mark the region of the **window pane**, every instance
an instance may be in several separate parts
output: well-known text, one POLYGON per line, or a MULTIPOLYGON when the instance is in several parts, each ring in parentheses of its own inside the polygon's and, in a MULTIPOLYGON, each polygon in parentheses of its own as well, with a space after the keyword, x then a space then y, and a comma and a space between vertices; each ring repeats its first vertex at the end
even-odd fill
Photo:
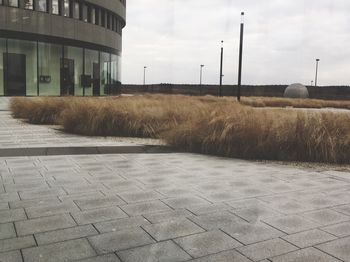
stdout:
POLYGON ((83 14, 82 12, 82 19, 84 22, 88 22, 88 10, 86 9, 88 9, 86 5, 84 3, 82 10, 83 14))
POLYGON ((91 23, 96 24, 96 21, 95 8, 91 8, 91 23))
POLYGON ((85 88, 85 96, 89 96, 93 95, 93 90, 96 95, 100 95, 100 73, 99 60, 98 51, 93 50, 85 49, 85 75, 87 75, 91 76, 92 82, 92 83, 91 87, 87 88, 85 88))
POLYGON ((77 2, 75 2, 74 5, 74 13, 73 17, 76 19, 80 19, 80 4, 77 2))
POLYGON ((83 49, 81 48, 73 47, 69 46, 65 46, 64 50, 65 58, 70 59, 73 61, 74 65, 74 94, 80 96, 78 95, 83 95, 83 89, 81 85, 81 76, 83 72, 83 49))
POLYGON ((47 0, 36 0, 36 10, 38 11, 47 12, 47 0))
POLYGON ((52 14, 60 15, 58 14, 60 14, 59 9, 59 1, 57 0, 52 0, 52 14))
POLYGON ((27 9, 33 10, 33 0, 24 0, 24 8, 27 9))
POLYGON ((60 95, 60 60, 62 53, 62 46, 46 43, 38 43, 39 55, 38 53, 39 61, 39 94, 49 96, 51 95, 55 96, 60 95))
POLYGON ((109 94, 110 85, 110 54, 108 53, 101 52, 100 55, 100 71, 101 75, 100 79, 101 85, 101 95, 105 95, 109 94))
POLYGON ((9 6, 14 7, 18 7, 18 0, 9 0, 8 2, 9 6))
POLYGON ((70 17, 70 4, 69 0, 64 0, 63 16, 70 17))

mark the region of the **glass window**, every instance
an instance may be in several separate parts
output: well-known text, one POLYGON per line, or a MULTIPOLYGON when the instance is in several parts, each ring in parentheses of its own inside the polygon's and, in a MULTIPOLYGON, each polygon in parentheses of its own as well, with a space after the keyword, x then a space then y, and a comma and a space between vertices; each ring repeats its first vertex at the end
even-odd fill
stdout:
POLYGON ((0 95, 4 95, 4 67, 3 62, 4 60, 3 56, 6 52, 6 39, 2 38, 0 38, 0 95))
POLYGON ((101 10, 101 26, 105 27, 105 13, 106 15, 105 11, 101 10))
POLYGON ((68 17, 70 17, 70 0, 64 0, 63 5, 63 16, 68 17))
POLYGON ((110 55, 109 53, 101 52, 100 55, 100 70, 101 78, 100 76, 101 90, 101 95, 108 95, 110 92, 110 55))
POLYGON ((64 58, 66 59, 70 59, 74 64, 74 94, 80 96, 78 95, 83 95, 83 89, 81 85, 81 76, 83 73, 83 49, 81 48, 73 47, 69 46, 65 46, 64 49, 64 58))
POLYGON ((82 19, 84 22, 88 22, 88 10, 87 5, 83 4, 82 9, 82 19))
POLYGON ((74 10, 73 14, 74 12, 73 17, 76 19, 80 19, 80 6, 79 2, 74 2, 74 10))
POLYGON ((38 48, 39 52, 38 54, 39 62, 38 60, 39 78, 39 94, 48 96, 53 95, 51 96, 56 96, 60 95, 60 61, 62 53, 62 46, 48 43, 38 43, 38 48))
POLYGON ((96 25, 100 25, 101 24, 100 19, 100 12, 98 8, 95 8, 95 23, 96 25))
POLYGON ((38 11, 47 12, 47 0, 36 0, 36 10, 38 11))
POLYGON ((24 8, 26 9, 33 10, 33 0, 24 0, 24 8))
POLYGON ((3 0, 0 0, 0 5, 3 5, 3 0))
POLYGON ((90 18, 91 16, 91 21, 90 22, 94 24, 96 24, 96 19, 95 8, 92 7, 91 10, 91 12, 90 16, 91 14, 90 18))
POLYGON ((37 43, 35 42, 19 40, 15 40, 9 39, 8 42, 8 52, 11 53, 25 56, 25 68, 26 90, 26 95, 33 96, 37 96, 37 43))
POLYGON ((58 14, 60 14, 59 1, 60 0, 52 0, 52 14, 60 15, 58 14))
POLYGON ((19 4, 18 0, 8 0, 8 5, 12 7, 18 7, 19 5, 19 4))
POLYGON ((87 96, 96 95, 100 95, 101 92, 100 87, 100 72, 99 59, 99 55, 98 51, 93 50, 85 49, 85 75, 87 75, 91 76, 92 82, 91 88, 85 88, 85 95, 87 96))

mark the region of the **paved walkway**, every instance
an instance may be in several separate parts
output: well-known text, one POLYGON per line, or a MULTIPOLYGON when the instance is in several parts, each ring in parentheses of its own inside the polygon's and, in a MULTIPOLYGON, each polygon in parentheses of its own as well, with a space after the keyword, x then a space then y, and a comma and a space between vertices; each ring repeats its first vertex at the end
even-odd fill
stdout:
MULTIPOLYGON (((27 262, 70 261, 143 261, 233 261, 237 262, 258 261, 286 262, 291 261, 313 262, 318 261, 350 261, 350 174, 335 172, 318 172, 313 170, 192 154, 173 153, 169 154, 105 154, 16 157, 0 157, 0 262, 23 261, 27 262)), ((92 146, 101 140, 65 135, 42 126, 32 126, 12 120, 7 112, 0 113, 0 133, 1 147, 26 145, 39 146, 43 143, 47 146, 53 143, 68 145, 75 139, 92 146), (37 135, 36 132, 44 133, 48 136, 37 135), (23 130, 21 136, 15 130, 23 130)))

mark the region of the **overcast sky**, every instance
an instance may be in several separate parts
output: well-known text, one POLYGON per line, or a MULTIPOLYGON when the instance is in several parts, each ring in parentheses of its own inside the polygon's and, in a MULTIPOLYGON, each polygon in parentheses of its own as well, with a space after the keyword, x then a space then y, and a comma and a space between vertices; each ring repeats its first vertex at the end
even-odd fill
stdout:
POLYGON ((240 12, 245 10, 245 34, 243 72, 243 84, 287 84, 298 82, 309 85, 315 74, 315 59, 320 58, 319 85, 350 85, 350 0, 127 0, 127 25, 123 32, 123 53, 122 82, 128 84, 139 84, 143 82, 143 67, 147 66, 147 83, 199 83, 199 66, 204 63, 203 82, 207 84, 217 84, 219 80, 220 41, 225 40, 224 71, 224 84, 237 84, 240 12))

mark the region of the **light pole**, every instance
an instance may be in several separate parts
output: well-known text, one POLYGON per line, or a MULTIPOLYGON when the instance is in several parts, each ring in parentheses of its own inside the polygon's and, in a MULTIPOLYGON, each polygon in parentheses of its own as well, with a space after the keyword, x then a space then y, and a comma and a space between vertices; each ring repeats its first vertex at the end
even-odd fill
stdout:
POLYGON ((241 90, 242 70, 242 65, 243 49, 243 45, 244 27, 244 12, 241 12, 241 16, 240 33, 240 41, 239 56, 239 60, 238 77, 238 82, 237 95, 237 99, 240 103, 241 94, 241 90))
POLYGON ((146 83, 146 71, 147 67, 145 65, 144 67, 144 71, 143 84, 144 86, 146 83))
POLYGON ((316 70, 315 83, 315 87, 317 87, 318 75, 318 67, 320 59, 316 59, 316 70))
POLYGON ((201 64, 200 67, 200 94, 202 94, 202 82, 203 68, 205 65, 201 64))
POLYGON ((219 94, 220 98, 222 95, 222 88, 223 72, 223 57, 224 49, 223 45, 224 41, 221 41, 221 51, 220 66, 220 79, 219 94))

